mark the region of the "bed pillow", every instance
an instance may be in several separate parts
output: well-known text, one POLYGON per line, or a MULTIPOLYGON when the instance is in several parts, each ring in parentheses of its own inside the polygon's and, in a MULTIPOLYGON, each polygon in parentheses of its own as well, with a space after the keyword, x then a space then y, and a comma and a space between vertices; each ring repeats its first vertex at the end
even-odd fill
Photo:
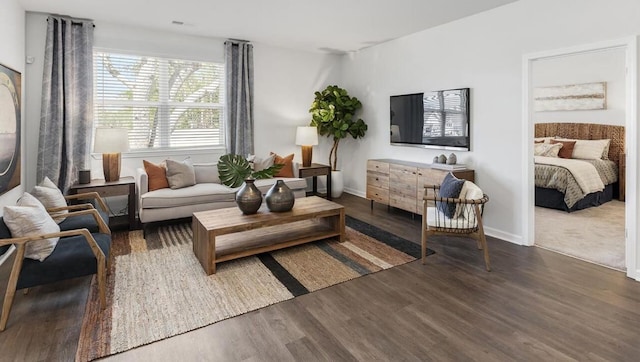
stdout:
POLYGON ((575 141, 576 143, 574 147, 572 158, 579 159, 608 159, 608 152, 611 139, 591 140, 583 140, 569 139, 557 137, 554 139, 561 141, 575 141))
MULTIPOLYGON (((25 192, 18 202, 16 206, 4 206, 4 212, 3 219, 13 238, 39 235, 60 232, 60 228, 47 212, 45 208, 35 197, 30 194, 25 192)), ((59 237, 36 240, 28 242, 25 246, 25 258, 28 258, 43 261, 52 253, 57 244, 59 237)))
POLYGON ((550 140, 554 138, 552 137, 535 137, 534 139, 534 143, 550 143, 550 140))
POLYGON ((167 173, 167 180, 171 189, 177 189, 194 185, 196 184, 196 180, 194 166, 190 164, 190 161, 186 160, 184 162, 180 162, 168 159, 166 160, 167 168, 166 175, 167 173))
POLYGON ((535 156, 558 157, 559 150, 564 146, 560 143, 554 144, 541 143, 539 143, 534 145, 534 154, 535 156))
MULTIPOLYGON (((465 180, 457 179, 452 173, 448 173, 445 177, 440 186, 439 197, 446 198, 459 198, 462 189, 465 182, 465 180)), ((456 212, 456 203, 440 202, 436 202, 437 207, 445 216, 449 218, 453 218, 456 212)))
POLYGON ((566 158, 568 159, 572 158, 573 152, 576 142, 577 141, 564 141, 554 139, 549 142, 552 144, 562 144, 562 146, 559 151, 558 153, 558 157, 562 158, 566 158))
MULTIPOLYGON (((43 181, 32 190, 32 195, 47 209, 49 209, 67 206, 67 202, 64 196, 58 187, 46 176, 43 181)), ((51 213, 52 218, 53 217, 65 215, 69 212, 67 209, 51 213)), ((61 217, 57 219, 57 223, 63 222, 67 217, 61 217)))

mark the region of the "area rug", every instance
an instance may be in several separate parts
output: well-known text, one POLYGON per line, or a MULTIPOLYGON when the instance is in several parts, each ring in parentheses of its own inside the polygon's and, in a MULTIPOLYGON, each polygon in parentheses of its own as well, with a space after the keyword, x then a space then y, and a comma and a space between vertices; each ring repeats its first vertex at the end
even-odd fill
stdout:
POLYGON ((96 280, 92 280, 75 360, 86 361, 108 356, 212 324, 216 322, 372 273, 410 262, 420 257, 419 245, 347 216, 346 223, 347 240, 341 244, 333 238, 218 264, 216 274, 207 276, 192 252, 192 232, 190 223, 163 226, 147 233, 146 240, 140 231, 113 233, 112 256, 107 285, 107 309, 100 310, 96 280))

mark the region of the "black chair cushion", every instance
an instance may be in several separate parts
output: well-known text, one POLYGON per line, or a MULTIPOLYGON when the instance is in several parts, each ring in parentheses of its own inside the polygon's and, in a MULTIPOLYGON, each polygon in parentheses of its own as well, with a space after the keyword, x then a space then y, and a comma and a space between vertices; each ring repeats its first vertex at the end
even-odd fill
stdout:
MULTIPOLYGON (((60 230, 63 231, 79 229, 86 228, 92 233, 98 233, 99 231, 98 226, 93 215, 83 215, 77 216, 69 217, 59 224, 60 230)), ((100 209, 96 209, 100 215, 107 225, 109 225, 109 215, 105 212, 100 209)))
MULTIPOLYGON (((94 274, 97 272, 97 264, 96 259, 91 249, 83 236, 74 236, 60 239, 52 254, 42 262, 35 260, 25 258, 17 285, 17 289, 22 289, 67 279, 94 274)), ((93 236, 108 260, 111 244, 111 238, 109 234, 93 233, 93 236)))

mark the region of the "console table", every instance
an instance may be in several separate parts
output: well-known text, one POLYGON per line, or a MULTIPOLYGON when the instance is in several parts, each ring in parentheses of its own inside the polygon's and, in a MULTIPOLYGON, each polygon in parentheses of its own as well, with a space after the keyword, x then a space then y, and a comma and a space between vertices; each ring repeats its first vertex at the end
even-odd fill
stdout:
POLYGON ((366 198, 371 200, 371 208, 374 201, 379 203, 398 208, 417 214, 422 214, 422 206, 425 184, 440 184, 448 172, 452 172, 456 177, 474 182, 474 170, 468 169, 451 171, 433 168, 428 164, 390 159, 373 159, 367 161, 367 177, 366 198))

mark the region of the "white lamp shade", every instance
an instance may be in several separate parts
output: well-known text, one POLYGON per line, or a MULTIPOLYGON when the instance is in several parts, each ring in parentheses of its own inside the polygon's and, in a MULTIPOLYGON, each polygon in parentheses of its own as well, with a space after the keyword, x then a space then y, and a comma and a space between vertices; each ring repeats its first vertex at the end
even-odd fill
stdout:
POLYGON ((129 151, 129 145, 128 130, 125 128, 108 128, 96 128, 95 132, 94 147, 94 153, 119 153, 129 151))
POLYGON ((307 127, 299 126, 301 127, 297 127, 296 138, 296 145, 309 146, 318 145, 318 137, 317 128, 309 126, 307 127))

